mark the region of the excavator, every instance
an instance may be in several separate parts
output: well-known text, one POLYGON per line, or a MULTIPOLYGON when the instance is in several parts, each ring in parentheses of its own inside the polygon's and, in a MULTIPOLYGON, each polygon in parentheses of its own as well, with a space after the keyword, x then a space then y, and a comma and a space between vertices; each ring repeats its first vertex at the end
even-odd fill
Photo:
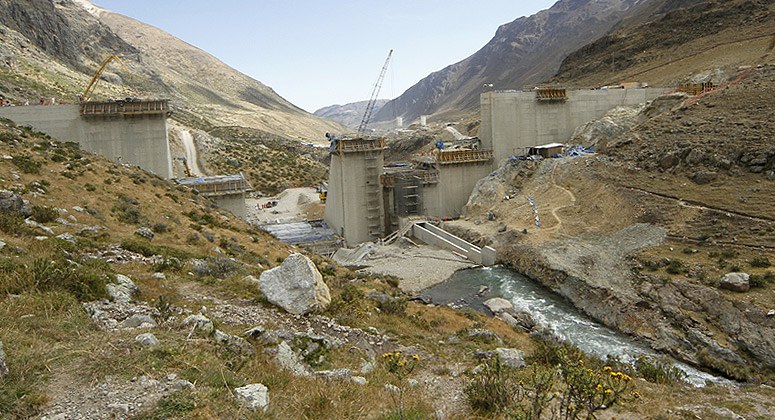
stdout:
POLYGON ((129 72, 128 71, 118 55, 110 55, 104 59, 99 68, 92 78, 90 82, 83 93, 79 95, 80 102, 85 102, 89 101, 90 97, 93 92, 97 82, 105 69, 110 62, 114 60, 118 61, 121 64, 125 71, 129 72))
POLYGON ((187 162, 187 161, 186 157, 177 157, 176 160, 180 160, 183 164, 186 177, 190 177, 189 178, 193 177, 193 175, 187 162))

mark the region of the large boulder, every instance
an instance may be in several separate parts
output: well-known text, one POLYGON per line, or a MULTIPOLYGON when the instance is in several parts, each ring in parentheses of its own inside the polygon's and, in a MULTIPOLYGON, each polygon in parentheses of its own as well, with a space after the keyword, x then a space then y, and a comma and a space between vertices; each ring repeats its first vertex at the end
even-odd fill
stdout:
POLYGON ((233 389, 236 397, 244 407, 250 410, 259 410, 266 411, 269 403, 268 388, 262 384, 256 383, 233 389))
POLYGON ((719 286, 723 289, 725 289, 737 292, 747 292, 750 288, 749 280, 750 276, 749 274, 740 272, 731 272, 733 273, 728 273, 722 277, 719 286))
POLYGON ((21 196, 7 190, 0 190, 0 213, 10 213, 19 214, 25 217, 29 217, 32 213, 30 208, 21 196))
POLYGON ((503 365, 508 366, 514 368, 520 368, 525 367, 524 354, 525 353, 520 350, 512 348, 496 348, 495 353, 500 359, 503 365))
POLYGON ((513 304, 509 301, 505 299, 499 297, 495 297, 487 300, 483 304, 494 314, 499 314, 500 312, 509 311, 513 308, 513 304))
POLYGON ((260 290, 270 302, 293 314, 305 314, 313 310, 326 308, 331 301, 329 289, 323 281, 322 276, 310 259, 300 254, 292 254, 279 266, 263 272, 260 276, 260 290))

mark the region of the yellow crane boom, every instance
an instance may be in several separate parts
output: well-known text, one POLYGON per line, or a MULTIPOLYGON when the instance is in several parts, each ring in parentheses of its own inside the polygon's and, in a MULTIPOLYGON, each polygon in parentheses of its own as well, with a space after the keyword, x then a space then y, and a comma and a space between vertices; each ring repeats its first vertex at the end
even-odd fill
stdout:
POLYGON ((83 93, 80 97, 80 102, 85 102, 89 100, 98 80, 108 64, 114 60, 118 61, 126 71, 126 68, 119 56, 115 55, 111 55, 104 59, 99 68, 92 78, 90 82, 83 93))

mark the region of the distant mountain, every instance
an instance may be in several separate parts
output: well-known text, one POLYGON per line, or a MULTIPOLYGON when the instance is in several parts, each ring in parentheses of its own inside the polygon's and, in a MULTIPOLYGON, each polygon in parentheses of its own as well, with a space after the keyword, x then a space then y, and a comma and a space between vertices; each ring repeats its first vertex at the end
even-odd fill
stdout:
POLYGON ((642 81, 657 85, 673 85, 691 76, 719 83, 727 73, 734 73, 738 66, 765 63, 764 55, 772 53, 775 45, 775 3, 755 0, 652 0, 638 5, 608 33, 567 56, 563 61, 553 80, 566 85, 596 86, 624 81, 642 81))
POLYGON ((170 98, 176 110, 174 117, 186 124, 204 129, 220 126, 245 126, 290 138, 310 140, 321 140, 326 131, 342 131, 340 125, 313 116, 288 102, 269 87, 233 69, 209 54, 156 28, 125 16, 102 9, 85 0, 0 0, 0 88, 0 95, 12 99, 25 100, 45 96, 71 98, 83 90, 103 59, 112 54, 121 55, 123 65, 114 63, 109 66, 95 92, 96 97, 123 97, 128 96, 170 98))
MULTIPOLYGON (((342 105, 332 105, 319 109, 313 113, 314 115, 334 121, 350 128, 357 129, 360 124, 369 101, 361 101, 342 105)), ((379 111, 389 100, 385 99, 379 99, 375 103, 373 112, 375 116, 379 111)))
POLYGON ((428 76, 410 88, 399 97, 385 105, 375 117, 377 121, 385 121, 401 115, 407 123, 422 115, 470 112, 478 109, 480 92, 484 83, 492 83, 496 89, 517 89, 526 85, 540 83, 554 75, 565 56, 608 32, 635 5, 645 0, 560 0, 552 7, 529 17, 522 17, 499 27, 491 41, 473 55, 428 76))

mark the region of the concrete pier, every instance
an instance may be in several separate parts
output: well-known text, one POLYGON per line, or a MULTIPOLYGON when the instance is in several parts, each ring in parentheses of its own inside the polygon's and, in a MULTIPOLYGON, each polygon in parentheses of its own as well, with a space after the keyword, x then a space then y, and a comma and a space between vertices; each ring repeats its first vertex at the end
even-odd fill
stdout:
POLYGON ((20 125, 26 125, 64 142, 69 141, 78 143, 84 150, 102 155, 117 162, 135 165, 164 178, 172 178, 172 172, 167 131, 167 117, 169 113, 168 100, 155 101, 89 102, 82 104, 0 107, 0 117, 9 119, 20 125))
POLYGON ((223 208, 243 219, 247 219, 246 193, 253 190, 252 188, 242 173, 241 174, 217 176, 180 178, 175 180, 180 184, 187 186, 196 190, 201 195, 210 198, 223 208))
POLYGON ((336 139, 331 156, 328 189, 325 211, 325 221, 336 233, 342 237, 348 246, 353 246, 364 242, 377 240, 385 235, 384 208, 384 200, 380 176, 383 170, 384 161, 383 150, 385 146, 384 139, 336 139))
POLYGON ((663 94, 663 89, 651 88, 637 89, 579 90, 567 92, 563 89, 538 89, 530 91, 493 91, 481 93, 480 100, 481 123, 479 134, 483 149, 493 149, 495 168, 502 161, 512 155, 524 155, 528 147, 551 143, 567 143, 576 128, 590 121, 601 118, 609 111, 618 106, 634 106, 651 100, 663 94))

